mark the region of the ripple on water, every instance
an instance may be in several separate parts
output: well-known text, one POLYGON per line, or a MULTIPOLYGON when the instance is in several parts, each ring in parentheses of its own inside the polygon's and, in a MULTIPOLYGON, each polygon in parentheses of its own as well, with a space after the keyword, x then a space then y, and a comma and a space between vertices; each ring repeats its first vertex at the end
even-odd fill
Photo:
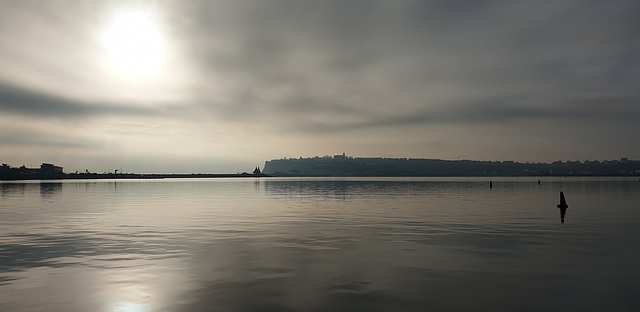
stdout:
POLYGON ((0 300, 2 311, 208 311, 216 308, 226 311, 276 310, 281 311, 382 311, 475 310, 479 307, 494 310, 564 310, 599 311, 614 307, 621 311, 640 310, 634 290, 640 288, 637 264, 640 260, 636 237, 640 237, 638 202, 640 197, 625 181, 610 180, 593 183, 561 178, 539 186, 526 179, 496 180, 490 191, 484 180, 459 178, 450 180, 390 179, 386 181, 313 179, 182 181, 66 182, 41 188, 39 184, 4 187, 0 209, 0 300), (556 200, 559 189, 565 190, 570 206, 565 224, 560 224, 556 200))

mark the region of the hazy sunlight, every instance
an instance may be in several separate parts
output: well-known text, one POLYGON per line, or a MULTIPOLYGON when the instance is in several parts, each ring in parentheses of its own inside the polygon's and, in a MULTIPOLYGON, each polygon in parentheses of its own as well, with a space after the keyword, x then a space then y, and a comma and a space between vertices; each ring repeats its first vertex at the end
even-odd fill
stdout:
POLYGON ((146 76, 151 74, 158 70, 162 63, 165 53, 165 48, 161 31, 157 22, 151 12, 144 11, 129 11, 119 12, 113 16, 110 22, 106 27, 102 37, 102 42, 107 50, 110 60, 110 68, 115 74, 124 78, 137 78, 146 76))

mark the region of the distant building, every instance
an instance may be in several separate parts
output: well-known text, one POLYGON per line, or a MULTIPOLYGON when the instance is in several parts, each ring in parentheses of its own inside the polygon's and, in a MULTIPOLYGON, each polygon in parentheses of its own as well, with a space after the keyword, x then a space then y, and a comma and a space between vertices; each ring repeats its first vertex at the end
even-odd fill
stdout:
POLYGON ((40 167, 40 173, 49 175, 50 174, 62 174, 63 172, 63 167, 62 167, 47 163, 42 163, 40 167))
POLYGON ((14 180, 18 179, 55 178, 59 177, 64 176, 63 168, 49 163, 42 163, 40 168, 28 168, 24 165, 17 168, 9 166, 8 164, 3 164, 0 168, 0 179, 9 179, 14 180))

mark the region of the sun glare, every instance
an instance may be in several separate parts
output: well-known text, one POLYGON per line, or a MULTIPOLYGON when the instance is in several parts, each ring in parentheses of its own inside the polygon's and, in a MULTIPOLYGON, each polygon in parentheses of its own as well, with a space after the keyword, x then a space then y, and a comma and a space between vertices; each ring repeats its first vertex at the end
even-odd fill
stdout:
POLYGON ((110 22, 107 26, 102 39, 110 60, 110 69, 117 74, 126 78, 136 78, 148 75, 153 73, 160 67, 164 57, 165 49, 162 34, 158 25, 153 16, 150 12, 140 11, 128 11, 115 14, 110 22))

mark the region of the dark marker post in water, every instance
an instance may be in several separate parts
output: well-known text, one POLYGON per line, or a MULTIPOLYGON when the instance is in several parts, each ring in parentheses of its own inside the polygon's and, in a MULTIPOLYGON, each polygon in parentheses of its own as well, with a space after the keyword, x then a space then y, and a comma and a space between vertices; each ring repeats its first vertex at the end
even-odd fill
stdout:
POLYGON ((561 190, 560 195, 560 204, 559 204, 556 206, 560 209, 561 215, 561 223, 564 223, 564 221, 566 213, 568 206, 565 199, 564 193, 561 190))
POLYGON ((490 187, 490 190, 493 186, 492 181, 491 180, 489 185, 490 187))

